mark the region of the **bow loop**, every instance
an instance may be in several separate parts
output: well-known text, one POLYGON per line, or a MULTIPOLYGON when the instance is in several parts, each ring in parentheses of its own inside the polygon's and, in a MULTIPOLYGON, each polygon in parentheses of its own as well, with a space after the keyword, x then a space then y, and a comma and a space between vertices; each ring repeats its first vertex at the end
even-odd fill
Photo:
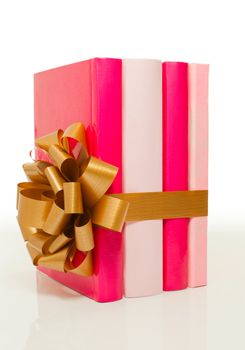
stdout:
POLYGON ((92 223, 90 216, 88 214, 85 214, 81 215, 76 219, 74 227, 75 227, 75 240, 77 249, 81 251, 87 251, 85 252, 91 251, 94 247, 94 241, 92 223))
POLYGON ((27 226, 33 227, 41 229, 43 226, 45 221, 49 214, 50 210, 52 206, 52 202, 43 198, 42 199, 43 189, 39 189, 34 187, 35 188, 29 188, 19 191, 18 210, 18 221, 23 224, 27 226))
POLYGON ((67 182, 63 184, 64 194, 64 207, 65 213, 74 214, 80 214, 84 212, 83 209, 82 195, 81 188, 81 184, 78 182, 67 182))
POLYGON ((49 148, 48 152, 51 158, 57 166, 64 177, 69 181, 76 181, 76 180, 79 176, 79 169, 76 160, 63 149, 60 146, 56 145, 51 145, 49 148))
POLYGON ((41 254, 46 254, 48 253, 48 249, 50 245, 54 239, 54 237, 40 230, 40 231, 37 232, 31 235, 28 241, 29 245, 31 246, 35 249, 41 254))
POLYGON ((68 243, 72 241, 73 237, 73 229, 72 227, 68 227, 52 241, 48 248, 48 253, 52 254, 57 252, 58 251, 62 248, 66 246, 68 243))
POLYGON ((118 168, 103 161, 94 157, 89 157, 83 165, 81 170, 82 174, 78 180, 81 183, 82 187, 84 201, 89 208, 93 207, 102 197, 106 192, 113 182, 118 172, 118 168))
POLYGON ((63 135, 63 131, 60 129, 56 131, 43 136, 36 139, 35 143, 37 147, 47 152, 48 152, 50 146, 53 145, 58 145, 62 146, 61 139, 63 135))
POLYGON ((69 253, 71 249, 72 248, 68 245, 55 253, 48 255, 43 255, 38 258, 38 266, 41 266, 54 269, 55 270, 62 272, 65 272, 66 270, 65 268, 66 262, 69 256, 69 253))
POLYGON ((88 157, 87 148, 86 137, 84 125, 81 123, 74 123, 67 128, 63 134, 61 138, 61 142, 64 148, 68 153, 73 154, 74 157, 78 158, 79 154, 83 153, 85 157, 84 159, 88 157), (70 146, 69 140, 77 141, 76 142, 76 144, 73 144, 72 150, 70 146))
POLYGON ((44 173, 46 168, 52 165, 47 162, 42 161, 38 161, 34 163, 27 163, 23 165, 23 168, 25 173, 27 177, 30 181, 35 182, 46 184, 48 184, 49 183, 44 173))
POLYGON ((58 192, 63 191, 63 184, 65 181, 60 172, 56 167, 51 165, 45 168, 44 173, 54 193, 57 195, 58 192))

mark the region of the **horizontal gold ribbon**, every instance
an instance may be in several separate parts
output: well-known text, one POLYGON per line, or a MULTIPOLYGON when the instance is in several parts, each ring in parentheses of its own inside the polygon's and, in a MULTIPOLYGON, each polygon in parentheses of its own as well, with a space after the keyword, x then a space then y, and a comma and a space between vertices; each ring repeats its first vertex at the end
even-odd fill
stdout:
POLYGON ((110 196, 125 200, 130 203, 126 218, 127 222, 133 221, 150 220, 165 219, 184 218, 188 218, 208 215, 208 190, 191 190, 189 191, 153 192, 141 193, 129 193, 113 194, 110 196))
POLYGON ((88 155, 86 146, 85 131, 82 123, 75 123, 68 127, 65 131, 59 130, 37 139, 35 144, 50 156, 54 164, 38 161, 22 165, 30 182, 18 184, 17 200, 18 220, 26 244, 34 265, 43 266, 63 272, 70 272, 89 277, 93 272, 93 261, 92 252, 94 247, 93 224, 120 233, 125 222, 160 219, 167 219, 200 216, 208 216, 208 191, 185 191, 134 193, 105 194, 117 175, 118 168, 99 159, 88 155), (73 259, 77 250, 83 252, 83 258, 78 265, 74 265, 73 259), (77 142, 76 147, 70 151, 69 147, 69 137, 77 142))

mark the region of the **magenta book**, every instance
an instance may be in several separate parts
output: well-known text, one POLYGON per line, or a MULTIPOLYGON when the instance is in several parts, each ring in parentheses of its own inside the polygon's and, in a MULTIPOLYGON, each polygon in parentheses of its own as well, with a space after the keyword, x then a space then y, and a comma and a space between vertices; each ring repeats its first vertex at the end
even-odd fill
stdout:
MULTIPOLYGON (((65 128, 72 123, 81 121, 86 127, 87 140, 90 153, 121 168, 122 153, 121 148, 121 74, 122 64, 120 59, 96 59, 84 61, 35 74, 35 139, 60 128, 65 128)), ((73 289, 89 297, 101 302, 112 301, 122 298, 123 289, 122 284, 122 234, 113 234, 108 230, 100 228, 95 228, 94 273, 91 277, 78 276, 71 273, 64 273, 42 267, 38 268, 51 277, 73 289)), ((111 192, 122 192, 121 169, 110 189, 111 192)), ((39 153, 39 159, 43 159, 43 155, 39 153)))
MULTIPOLYGON (((163 191, 179 191, 188 190, 188 64, 180 62, 165 62, 162 66, 163 81, 162 82, 163 89, 162 93, 163 99, 163 191)), ((188 284, 188 219, 182 219, 163 220, 163 290, 177 290, 187 288, 188 284)))

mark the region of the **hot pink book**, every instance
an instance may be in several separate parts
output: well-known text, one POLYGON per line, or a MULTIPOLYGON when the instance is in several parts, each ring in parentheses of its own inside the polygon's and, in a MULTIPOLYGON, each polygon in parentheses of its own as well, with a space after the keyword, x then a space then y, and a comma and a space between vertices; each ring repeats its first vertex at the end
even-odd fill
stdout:
MULTIPOLYGON (((166 62, 162 64, 163 104, 163 191, 175 191, 188 190, 188 64, 181 62, 166 62)), ((188 252, 187 248, 188 242, 188 225, 189 219, 172 219, 163 221, 163 290, 179 290, 188 287, 188 252)))
MULTIPOLYGON (((208 190, 208 80, 209 66, 206 64, 190 64, 188 70, 189 68, 189 190, 208 190)), ((189 243, 189 274, 188 278, 190 287, 196 287, 208 284, 207 283, 207 217, 197 217, 190 219, 189 227, 189 235, 188 239, 189 243)))
MULTIPOLYGON (((122 63, 120 59, 96 59, 84 61, 35 74, 35 139, 60 128, 64 129, 73 122, 83 122, 86 128, 88 146, 90 153, 103 160, 122 168, 122 132, 121 127, 122 63)), ((69 287, 91 298, 101 302, 107 302, 121 299, 123 290, 122 235, 105 229, 95 228, 94 275, 90 277, 83 277, 70 273, 62 273, 39 266, 39 270, 69 287)), ((108 192, 122 192, 122 175, 120 169, 117 177, 108 192)), ((38 153, 39 160, 45 158, 42 154, 38 153)))

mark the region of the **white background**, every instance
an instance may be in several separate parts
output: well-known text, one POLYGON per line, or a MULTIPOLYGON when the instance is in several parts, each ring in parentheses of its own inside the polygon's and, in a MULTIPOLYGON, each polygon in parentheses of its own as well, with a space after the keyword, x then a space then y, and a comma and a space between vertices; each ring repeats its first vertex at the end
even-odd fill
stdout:
POLYGON ((72 349, 176 349, 206 350, 215 349, 244 349, 245 308, 244 299, 245 277, 245 156, 245 61, 244 38, 245 26, 243 1, 192 0, 144 1, 72 0, 12 1, 0 1, 0 140, 1 144, 0 183, 0 211, 1 215, 0 248, 0 348, 5 350, 72 349), (163 294, 157 297, 125 300, 110 304, 98 304, 73 292, 38 274, 32 268, 15 221, 15 199, 16 183, 25 179, 20 165, 28 160, 28 152, 33 143, 33 73, 39 71, 89 58, 94 57, 132 57, 210 63, 210 99, 209 240, 209 286, 205 288, 163 294))

